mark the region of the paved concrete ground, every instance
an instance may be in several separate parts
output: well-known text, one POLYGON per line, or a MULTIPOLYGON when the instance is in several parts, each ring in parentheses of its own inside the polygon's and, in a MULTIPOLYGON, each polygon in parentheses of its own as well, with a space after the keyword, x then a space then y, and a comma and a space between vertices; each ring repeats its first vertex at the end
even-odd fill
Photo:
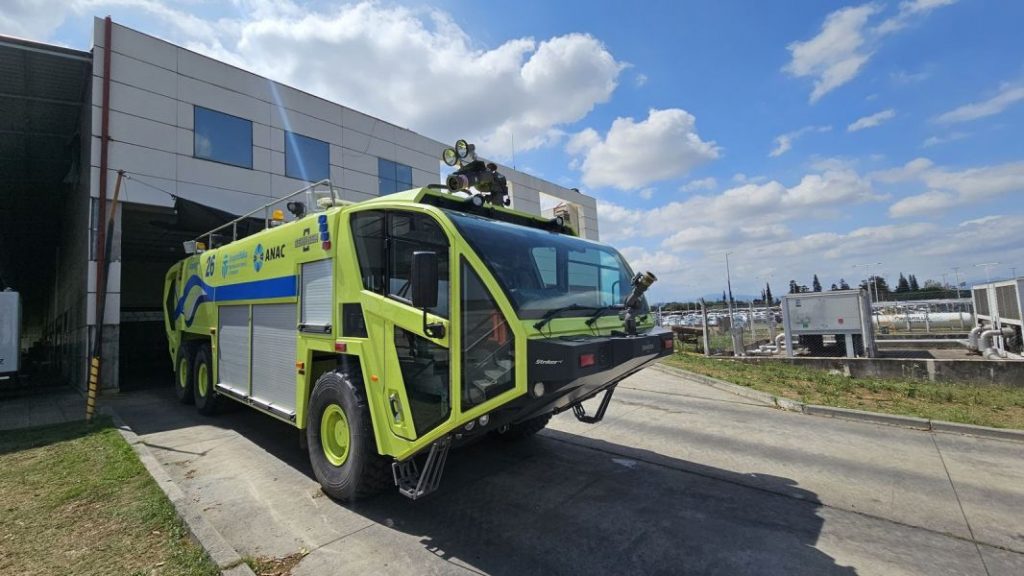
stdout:
POLYGON ((615 574, 937 574, 1024 575, 1024 444, 911 430, 783 412, 663 373, 647 370, 623 382, 604 422, 588 427, 563 414, 535 440, 512 445, 484 442, 452 453, 440 492, 414 503, 392 493, 348 507, 321 495, 292 428, 244 408, 209 419, 175 402, 171 391, 127 394, 115 400, 116 408, 221 533, 243 555, 281 556, 308 551, 294 574, 615 574))
POLYGON ((71 387, 50 387, 35 393, 0 397, 0 431, 36 426, 43 426, 79 420, 84 420, 86 407, 85 397, 79 392, 71 387))

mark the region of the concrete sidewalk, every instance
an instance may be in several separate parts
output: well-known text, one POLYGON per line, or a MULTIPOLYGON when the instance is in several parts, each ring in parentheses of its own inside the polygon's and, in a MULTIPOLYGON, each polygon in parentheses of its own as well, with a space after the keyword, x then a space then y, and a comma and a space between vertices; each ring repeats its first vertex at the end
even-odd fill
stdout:
POLYGON ((114 400, 116 409, 227 541, 245 556, 280 556, 308 552, 293 573, 544 574, 640 573, 655 574, 1024 574, 1024 444, 910 430, 865 423, 808 417, 779 410, 664 373, 647 370, 622 383, 603 423, 587 427, 562 414, 536 440, 510 445, 488 441, 453 452, 439 493, 414 503, 393 493, 347 507, 322 496, 299 447, 297 430, 244 408, 208 420, 175 402, 171 391, 128 394, 114 400))

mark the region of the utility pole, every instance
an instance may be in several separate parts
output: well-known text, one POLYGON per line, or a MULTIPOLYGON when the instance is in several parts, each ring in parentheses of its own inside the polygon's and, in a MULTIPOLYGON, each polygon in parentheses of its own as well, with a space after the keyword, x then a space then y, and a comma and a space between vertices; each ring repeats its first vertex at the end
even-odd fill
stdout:
POLYGON ((957 299, 959 300, 961 298, 960 289, 959 271, 960 267, 953 267, 952 270, 954 271, 956 284, 957 299))
POLYGON ((728 290, 727 301, 727 305, 729 317, 729 329, 733 346, 733 352, 734 356, 741 356, 742 352, 739 348, 739 343, 743 336, 737 337, 737 331, 735 327, 735 318, 733 314, 733 297, 731 287, 731 277, 729 263, 729 255, 733 252, 726 252, 725 256, 727 273, 727 286, 728 290))
POLYGON ((873 288, 874 293, 872 297, 872 302, 876 302, 878 300, 877 281, 876 276, 871 274, 871 267, 881 266, 882 262, 875 262, 877 263, 856 264, 853 268, 865 268, 868 274, 868 277, 871 281, 871 285, 869 285, 869 296, 873 288))

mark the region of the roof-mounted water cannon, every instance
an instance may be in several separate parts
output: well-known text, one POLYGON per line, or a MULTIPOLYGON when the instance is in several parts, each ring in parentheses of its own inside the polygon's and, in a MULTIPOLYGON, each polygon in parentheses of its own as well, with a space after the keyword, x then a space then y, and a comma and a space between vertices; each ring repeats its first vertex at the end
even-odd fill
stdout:
POLYGON ((623 314, 624 325, 627 335, 633 336, 637 335, 637 325, 635 315, 642 300, 644 294, 647 290, 657 279, 653 273, 648 272, 638 273, 631 280, 632 289, 624 301, 624 316, 623 314))
POLYGON ((477 157, 475 151, 475 145, 469 143, 463 139, 456 141, 455 148, 446 148, 442 154, 442 159, 446 165, 453 167, 458 166, 458 170, 449 175, 446 181, 447 188, 452 192, 466 191, 470 188, 474 188, 480 193, 473 196, 473 204, 482 205, 484 201, 505 206, 510 205, 510 201, 506 178, 497 171, 497 166, 492 162, 485 162, 477 157))

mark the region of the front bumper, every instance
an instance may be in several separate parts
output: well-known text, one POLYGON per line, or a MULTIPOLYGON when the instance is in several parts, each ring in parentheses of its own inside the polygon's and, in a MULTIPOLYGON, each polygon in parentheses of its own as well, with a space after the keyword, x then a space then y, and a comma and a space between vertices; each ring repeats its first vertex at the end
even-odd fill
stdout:
POLYGON ((582 335, 532 339, 527 342, 528 371, 527 394, 496 410, 492 417, 496 423, 515 423, 550 412, 559 413, 582 401, 594 396, 673 351, 671 331, 656 327, 645 333, 635 336, 596 336, 582 335), (543 384, 543 394, 537 395, 538 383, 543 384))

